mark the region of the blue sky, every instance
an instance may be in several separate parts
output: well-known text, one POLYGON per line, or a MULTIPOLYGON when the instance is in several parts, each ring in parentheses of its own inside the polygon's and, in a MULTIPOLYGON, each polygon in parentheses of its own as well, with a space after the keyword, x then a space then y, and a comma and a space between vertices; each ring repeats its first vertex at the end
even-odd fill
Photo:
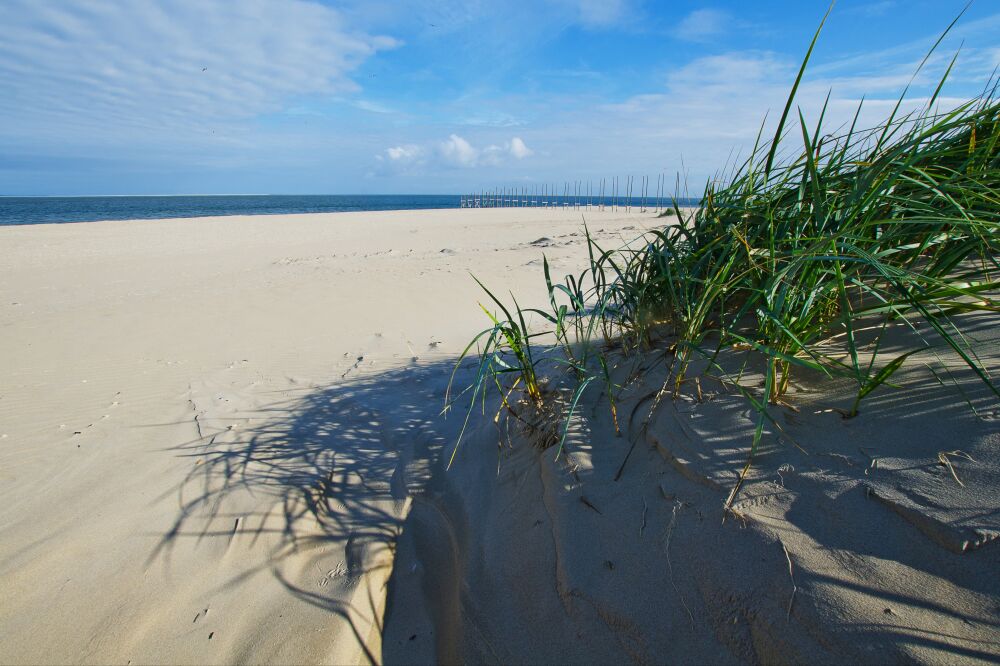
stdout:
MULTIPOLYGON (((766 111, 779 112, 798 64, 826 7, 826 0, 684 1, 597 0, 467 1, 143 0, 2 0, 0 14, 0 194, 275 193, 453 193, 494 185, 521 185, 632 174, 684 173, 690 183, 699 183, 725 164, 731 153, 750 146, 766 111)), ((965 4, 965 0, 839 0, 828 22, 797 101, 813 119, 829 90, 831 126, 848 119, 864 94, 864 120, 873 123, 886 114, 929 46, 965 4)), ((981 90, 1000 61, 1000 2, 976 0, 914 84, 912 105, 927 95, 959 46, 962 51, 942 104, 952 104, 981 90)))

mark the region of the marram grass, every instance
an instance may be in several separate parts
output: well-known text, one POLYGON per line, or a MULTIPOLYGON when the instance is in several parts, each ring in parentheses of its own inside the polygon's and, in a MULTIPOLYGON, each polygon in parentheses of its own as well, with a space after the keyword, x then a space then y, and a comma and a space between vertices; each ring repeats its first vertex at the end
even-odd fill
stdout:
MULTIPOLYGON (((669 224, 624 247, 605 251, 588 235, 589 267, 554 283, 546 261, 544 275, 550 296, 550 310, 507 308, 487 290, 504 319, 487 311, 495 325, 471 342, 462 359, 477 346, 480 369, 472 386, 469 412, 495 386, 504 408, 518 414, 512 395, 522 391, 536 407, 547 399, 538 379, 540 363, 561 364, 572 387, 562 412, 567 421, 558 449, 582 393, 592 384, 605 386, 616 428, 618 423, 607 349, 614 344, 627 353, 664 345, 672 360, 669 379, 656 400, 679 393, 694 362, 744 395, 759 414, 743 480, 770 415, 767 405, 785 402, 792 377, 799 373, 850 378, 857 390, 847 417, 856 416, 866 396, 889 381, 906 359, 926 351, 929 341, 889 352, 882 344, 890 325, 906 324, 923 341, 927 327, 999 397, 1000 390, 953 318, 957 313, 1000 312, 1000 264, 1000 105, 995 98, 996 80, 989 81, 982 95, 946 112, 935 105, 947 72, 931 98, 916 111, 901 115, 904 98, 880 125, 863 131, 856 128, 861 106, 849 128, 829 134, 824 129, 825 104, 818 122, 810 128, 801 112, 792 113, 793 99, 809 58, 807 54, 772 140, 761 141, 723 184, 709 183, 696 210, 683 212, 676 204, 669 224), (735 348, 753 357, 764 369, 764 386, 750 385, 723 370, 719 354, 735 348), (554 326, 553 332, 531 333, 524 315, 537 314, 554 326), (799 151, 783 160, 790 144, 789 118, 798 119, 799 151), (553 335, 555 343, 533 352, 531 341, 542 335, 553 335), (652 343, 653 331, 667 332, 666 342, 652 343)), ((730 506, 740 486, 738 482, 726 504, 730 506)))

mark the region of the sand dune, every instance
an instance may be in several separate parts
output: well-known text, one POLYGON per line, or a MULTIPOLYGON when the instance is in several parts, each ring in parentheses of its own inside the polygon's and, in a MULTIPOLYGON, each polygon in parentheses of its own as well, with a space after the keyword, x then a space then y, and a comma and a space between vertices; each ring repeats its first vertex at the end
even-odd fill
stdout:
MULTIPOLYGON (((557 274, 582 268, 586 255, 580 211, 503 209, 162 220, 0 228, 0 367, 0 661, 19 663, 227 663, 878 662, 991 662, 1000 658, 998 405, 961 366, 929 364, 956 379, 941 385, 923 363, 907 364, 898 389, 878 390, 855 420, 839 417, 844 387, 826 383, 796 385, 780 432, 772 432, 726 524, 721 506, 744 460, 751 423, 745 402, 714 385, 663 404, 624 465, 633 433, 618 438, 597 393, 573 419, 566 456, 557 461, 514 432, 514 448, 501 448, 491 419, 478 420, 450 472, 441 459, 454 443, 462 418, 439 416, 449 375, 467 340, 488 323, 476 304, 483 296, 467 272, 516 293, 523 306, 545 302, 539 263, 544 252, 557 274), (959 448, 973 459, 953 458, 956 482, 937 453, 959 448)), ((656 221, 650 215, 586 212, 591 231, 605 244, 634 237, 656 221)), ((661 365, 622 395, 621 415, 643 414, 663 378, 661 365)), ((969 320, 967 329, 997 350, 993 320, 969 320)), ((998 369, 999 351, 982 362, 998 369)))
MULTIPOLYGON (((970 371, 951 365, 960 386, 937 384, 926 366, 915 364, 900 379, 901 389, 877 392, 857 417, 847 421, 835 410, 850 405, 852 393, 833 383, 799 384, 790 398, 795 408, 778 409, 781 432, 771 429, 726 523, 722 506, 746 458, 754 421, 745 400, 706 380, 700 401, 693 389, 674 401, 663 401, 645 433, 638 426, 666 375, 654 369, 622 395, 618 414, 633 414, 631 434, 639 439, 629 458, 630 436, 616 437, 606 401, 591 400, 575 415, 565 457, 556 463, 551 450, 539 451, 524 437, 515 436, 513 448, 482 455, 499 438, 491 423, 484 424, 452 470, 433 481, 405 523, 392 583, 384 648, 388 663, 406 663, 412 653, 411 635, 423 636, 433 629, 447 632, 426 656, 454 655, 468 663, 994 663, 1000 655, 1000 556, 995 539, 1000 536, 997 401, 970 371), (953 461, 961 486, 937 456, 958 449, 970 455, 953 461), (451 553, 441 543, 456 543, 451 553)), ((987 322, 966 321, 966 330, 996 350, 996 329, 987 322)), ((1000 354, 983 359, 996 369, 1000 354)))

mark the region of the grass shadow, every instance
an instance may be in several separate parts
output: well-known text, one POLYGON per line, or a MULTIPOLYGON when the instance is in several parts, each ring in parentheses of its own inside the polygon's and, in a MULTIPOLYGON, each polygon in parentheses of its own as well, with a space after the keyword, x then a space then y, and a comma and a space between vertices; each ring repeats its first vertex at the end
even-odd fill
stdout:
POLYGON ((422 493, 440 460, 442 447, 453 442, 459 419, 440 416, 445 386, 455 363, 451 358, 377 373, 357 376, 324 388, 286 391, 282 399, 233 415, 206 399, 207 408, 198 412, 199 438, 175 448, 175 454, 191 459, 191 471, 178 489, 178 515, 149 558, 169 566, 172 558, 195 548, 218 554, 220 560, 238 555, 224 573, 220 591, 246 584, 252 576, 269 571, 279 587, 296 599, 344 618, 368 661, 380 660, 370 649, 372 626, 380 634, 386 582, 392 569, 392 553, 413 496, 422 493))

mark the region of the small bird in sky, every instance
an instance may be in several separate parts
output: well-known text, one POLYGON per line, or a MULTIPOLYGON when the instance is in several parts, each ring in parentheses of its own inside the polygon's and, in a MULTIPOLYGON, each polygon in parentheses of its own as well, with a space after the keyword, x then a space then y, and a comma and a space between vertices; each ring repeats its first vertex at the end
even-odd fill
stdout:
POLYGON ((208 68, 207 67, 203 67, 201 71, 203 72, 207 71, 208 68))

